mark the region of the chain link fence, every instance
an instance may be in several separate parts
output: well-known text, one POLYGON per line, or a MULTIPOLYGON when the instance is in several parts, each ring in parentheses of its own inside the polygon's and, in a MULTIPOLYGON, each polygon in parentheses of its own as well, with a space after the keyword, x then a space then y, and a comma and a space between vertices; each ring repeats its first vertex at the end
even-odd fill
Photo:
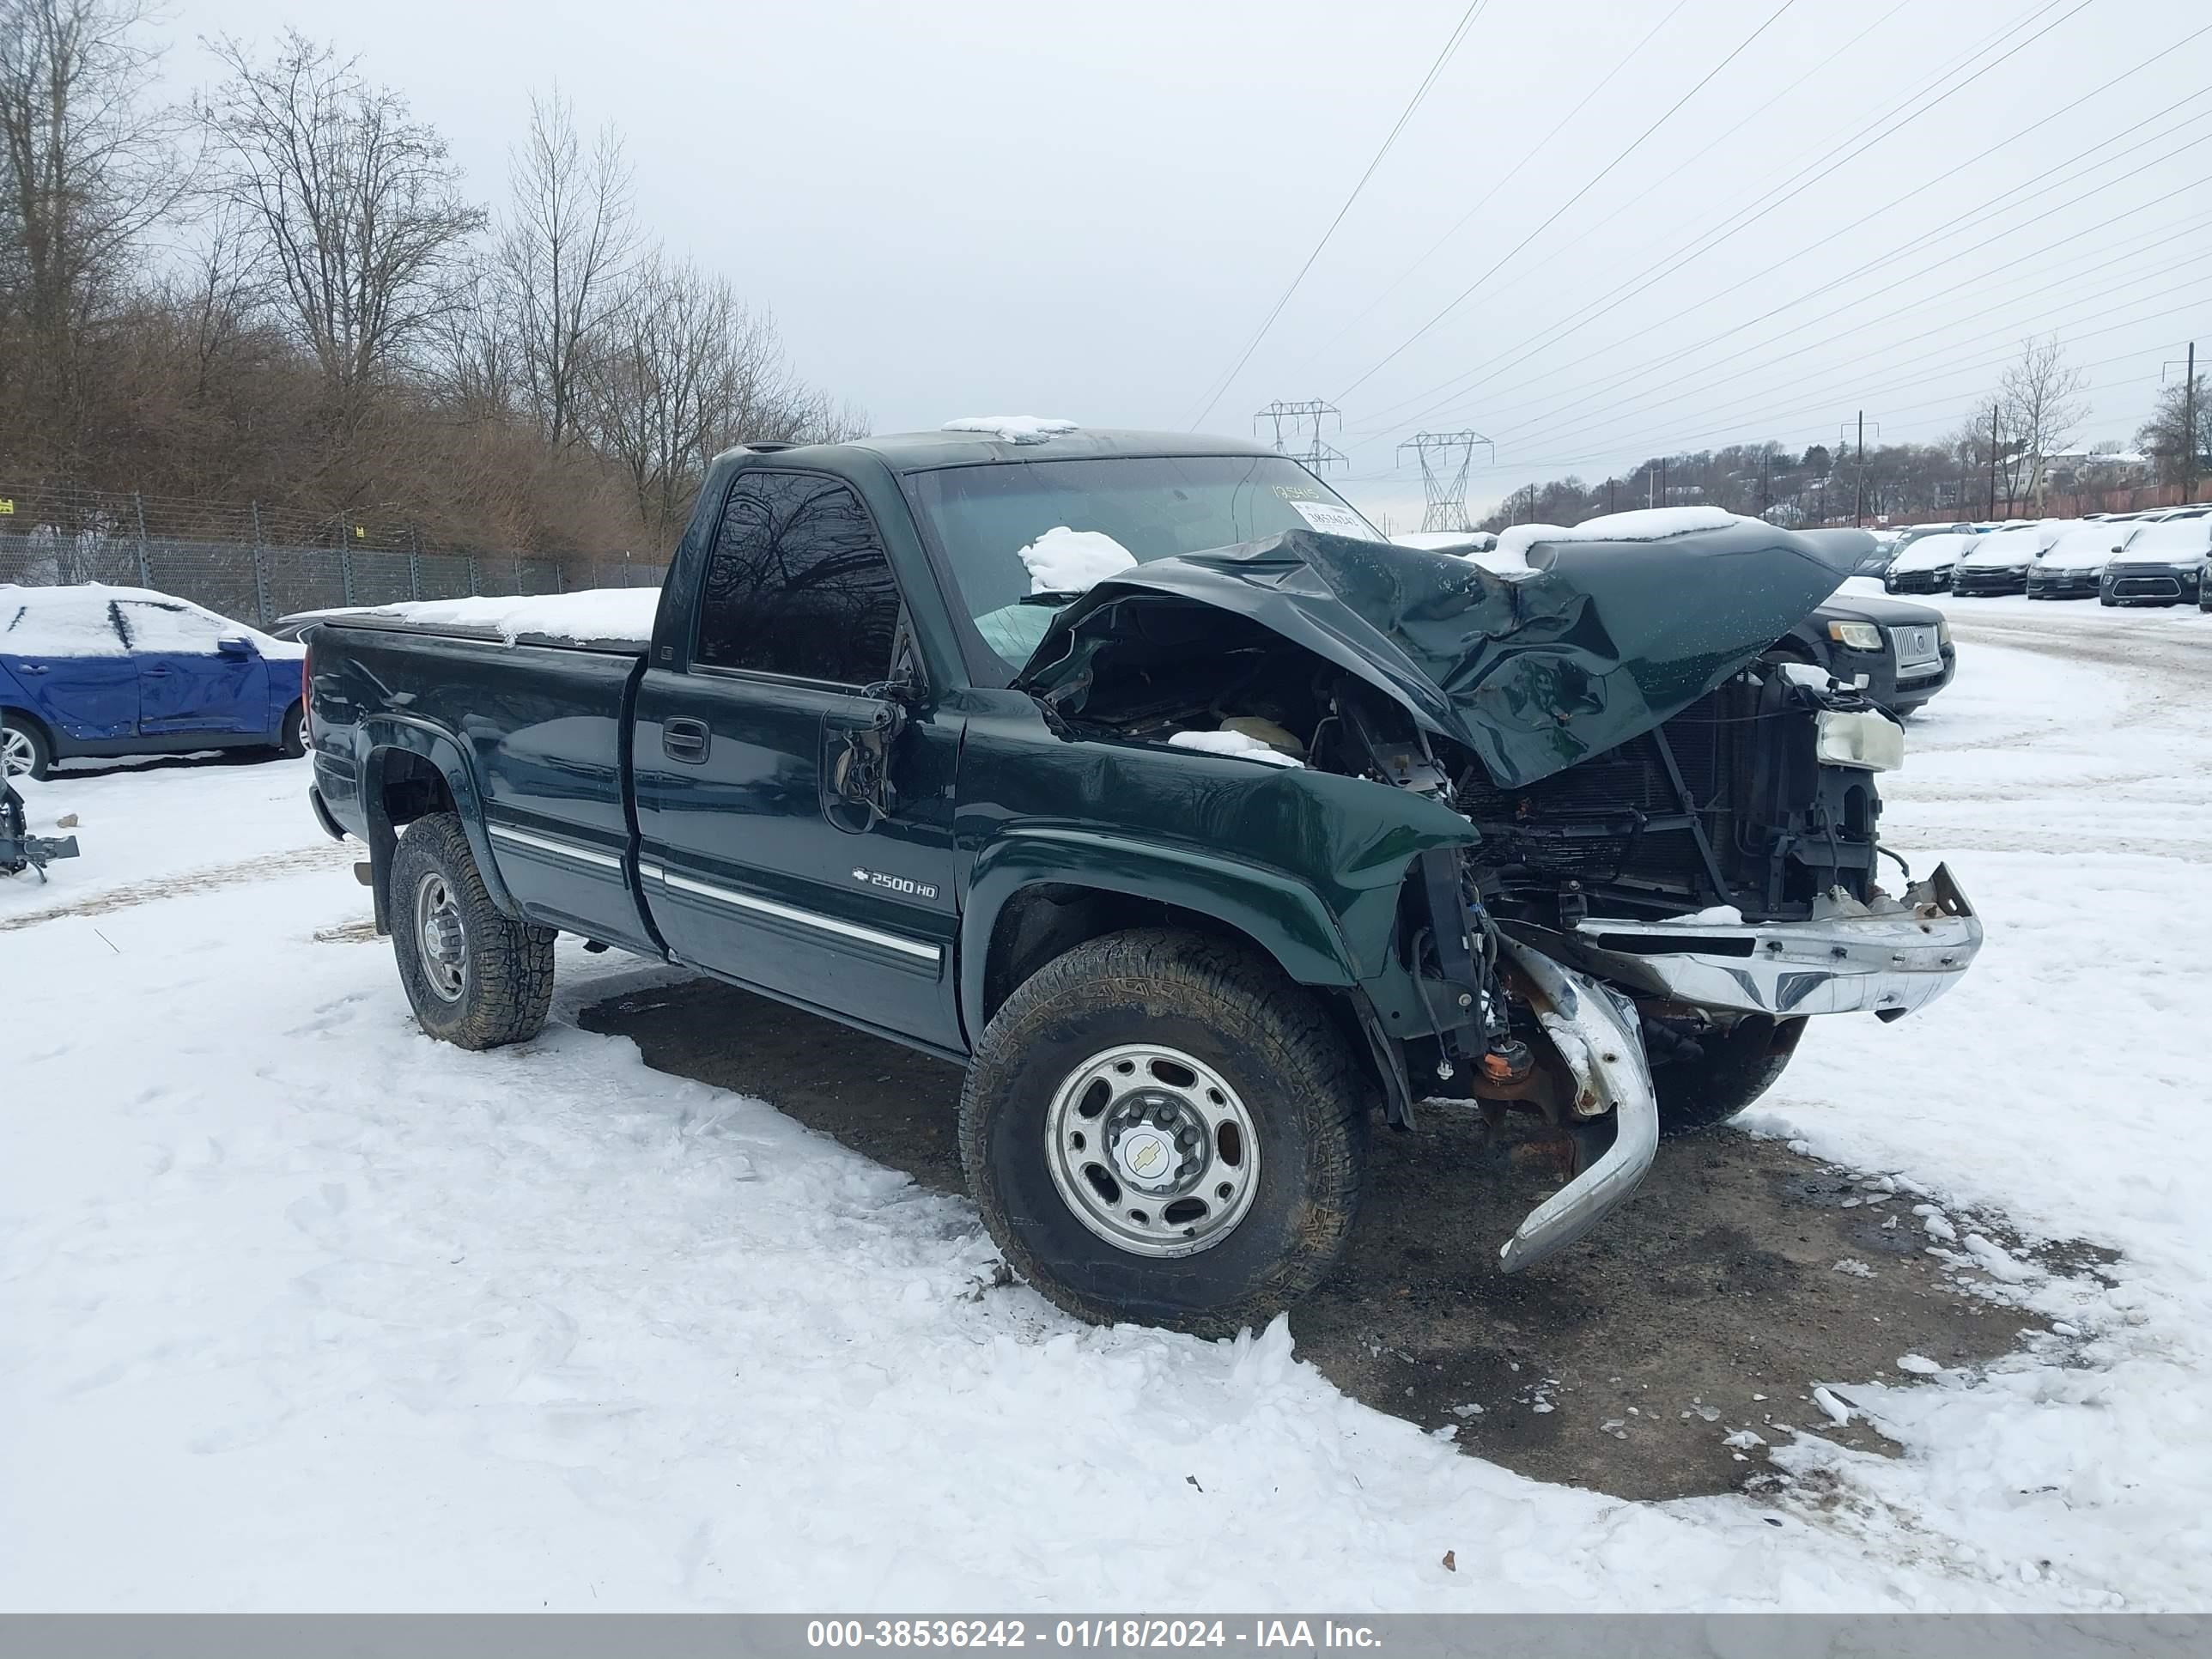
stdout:
POLYGON ((590 560, 529 554, 472 552, 427 546, 416 528, 392 517, 319 517, 290 510, 73 489, 10 491, 0 484, 0 582, 39 586, 93 582, 154 589, 266 629, 286 615, 307 610, 483 595, 509 596, 552 593, 583 586, 659 586, 665 565, 629 558, 590 560))

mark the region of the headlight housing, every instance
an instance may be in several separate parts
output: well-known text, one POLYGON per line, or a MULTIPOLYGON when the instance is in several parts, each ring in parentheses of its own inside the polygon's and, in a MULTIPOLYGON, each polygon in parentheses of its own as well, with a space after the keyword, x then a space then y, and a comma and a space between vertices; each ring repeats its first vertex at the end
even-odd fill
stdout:
POLYGON ((1898 769, 1903 764, 1905 746, 1902 727, 1887 717, 1876 713, 1826 710, 1816 715, 1816 753, 1820 763, 1873 771, 1898 769))
POLYGON ((1872 623, 1862 622, 1832 621, 1828 625, 1828 634, 1831 640, 1849 648, 1863 651, 1878 651, 1883 648, 1883 641, 1879 628, 1872 623))
POLYGON ((1947 647, 1952 645, 1952 636, 1948 618, 1939 621, 1937 627, 1937 639, 1939 647, 1947 647))

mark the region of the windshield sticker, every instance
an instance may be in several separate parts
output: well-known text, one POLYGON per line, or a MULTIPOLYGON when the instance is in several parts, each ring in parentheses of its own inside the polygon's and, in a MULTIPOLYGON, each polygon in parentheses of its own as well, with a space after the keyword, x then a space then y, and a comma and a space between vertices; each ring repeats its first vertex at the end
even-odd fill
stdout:
POLYGON ((1294 500, 1288 502, 1314 530, 1325 533, 1370 541, 1377 539, 1375 531, 1351 508, 1337 502, 1294 500))

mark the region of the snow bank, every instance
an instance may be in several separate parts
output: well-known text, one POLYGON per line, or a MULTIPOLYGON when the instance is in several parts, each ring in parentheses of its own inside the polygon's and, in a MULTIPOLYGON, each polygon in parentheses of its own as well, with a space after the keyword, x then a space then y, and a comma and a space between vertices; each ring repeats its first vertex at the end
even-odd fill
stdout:
POLYGON ((1009 415, 959 418, 945 423, 941 429, 952 432, 980 433, 994 435, 1005 441, 1018 444, 1042 443, 1052 436, 1079 430, 1078 423, 1068 420, 1026 415, 1009 415))
POLYGON ((659 599, 659 589, 636 587, 583 590, 555 595, 507 597, 484 596, 445 600, 405 602, 385 606, 343 608, 306 613, 315 619, 356 617, 392 620, 424 627, 463 627, 497 632, 510 646, 525 635, 578 642, 620 641, 645 645, 651 638, 659 599))
POLYGON ((1032 594, 1085 592, 1097 582, 1134 567, 1139 561, 1122 544, 1104 532, 1076 530, 1063 526, 1053 527, 1018 550, 1018 556, 1030 574, 1032 594))

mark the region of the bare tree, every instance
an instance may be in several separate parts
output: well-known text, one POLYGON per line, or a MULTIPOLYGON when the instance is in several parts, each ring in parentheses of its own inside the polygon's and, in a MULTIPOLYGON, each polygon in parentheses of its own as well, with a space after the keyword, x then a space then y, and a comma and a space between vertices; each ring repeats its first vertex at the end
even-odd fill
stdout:
POLYGON ((463 422, 494 422, 512 416, 518 404, 518 352, 512 331, 510 311, 504 302, 502 273, 483 261, 469 260, 453 275, 450 300, 431 328, 428 345, 434 380, 447 405, 463 422))
POLYGON ((2212 457, 2212 376, 2198 374, 2192 386, 2179 379, 2160 389, 2151 417, 2137 432, 2136 441, 2141 449, 2154 459, 2158 483, 2194 483, 2206 475, 2208 457, 2212 457))
POLYGON ((665 545, 672 542, 713 455, 744 440, 808 440, 847 434, 865 428, 865 417, 851 409, 833 410, 826 396, 805 387, 787 364, 771 318, 744 307, 727 281, 654 252, 639 262, 625 283, 606 347, 592 362, 591 387, 594 430, 600 443, 627 474, 648 531, 665 545))
POLYGON ((545 99, 532 98, 530 129, 521 147, 510 156, 510 203, 498 250, 521 390, 545 438, 556 446, 575 438, 586 365, 614 313, 624 274, 637 249, 630 170, 614 129, 604 127, 587 156, 579 137, 572 107, 557 88, 545 99))
POLYGON ((2083 371, 2067 365, 2063 351, 2055 337, 2040 343, 2032 338, 2024 342, 2021 357, 2002 375, 1999 399, 2003 416, 2004 437, 1999 468, 2005 483, 2008 512, 2016 499, 2041 490, 2045 458, 2070 441, 2089 409, 2081 394, 2083 371))
POLYGON ((81 359, 88 331, 122 283, 131 251, 149 228, 172 207, 188 181, 174 155, 174 118, 147 104, 144 94, 160 55, 142 30, 146 11, 138 0, 0 0, 0 301, 21 337, 15 356, 27 380, 15 395, 30 434, 47 447, 67 447, 76 423, 81 359))
POLYGON ((318 364, 333 412, 345 423, 359 416, 367 395, 403 363, 460 297, 451 277, 485 216, 459 195, 459 175, 435 129, 411 119, 406 101, 391 89, 369 85, 332 49, 288 31, 269 61, 255 62, 238 41, 226 38, 213 46, 232 76, 199 109, 216 155, 217 190, 250 216, 288 322, 318 364))

